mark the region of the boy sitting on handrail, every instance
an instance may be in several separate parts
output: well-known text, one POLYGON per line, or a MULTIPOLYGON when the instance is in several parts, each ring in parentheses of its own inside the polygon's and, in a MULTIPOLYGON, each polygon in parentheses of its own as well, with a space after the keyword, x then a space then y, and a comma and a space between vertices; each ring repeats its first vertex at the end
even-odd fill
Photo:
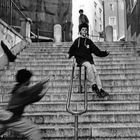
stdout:
POLYGON ((92 86, 92 90, 96 92, 97 96, 100 98, 108 97, 109 95, 102 87, 101 81, 98 73, 97 72, 93 59, 92 54, 93 52, 96 56, 101 57, 105 57, 109 55, 110 54, 106 51, 102 51, 89 39, 87 34, 88 32, 88 25, 84 23, 82 24, 80 24, 79 27, 80 37, 76 38, 74 42, 70 48, 68 53, 70 59, 73 55, 76 59, 76 61, 78 65, 85 66, 87 69, 88 79, 90 82, 92 86))

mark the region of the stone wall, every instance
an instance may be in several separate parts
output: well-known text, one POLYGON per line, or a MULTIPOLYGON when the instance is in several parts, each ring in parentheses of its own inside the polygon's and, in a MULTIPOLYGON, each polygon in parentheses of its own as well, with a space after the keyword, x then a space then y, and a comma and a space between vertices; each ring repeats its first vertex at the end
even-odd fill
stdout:
POLYGON ((23 13, 32 20, 32 24, 31 28, 34 33, 37 34, 37 29, 39 29, 39 33, 40 35, 49 37, 53 38, 53 26, 56 24, 60 24, 62 27, 64 39, 71 40, 72 24, 72 0, 14 0, 14 1, 18 6, 23 13), (65 36, 66 34, 66 38, 65 36))

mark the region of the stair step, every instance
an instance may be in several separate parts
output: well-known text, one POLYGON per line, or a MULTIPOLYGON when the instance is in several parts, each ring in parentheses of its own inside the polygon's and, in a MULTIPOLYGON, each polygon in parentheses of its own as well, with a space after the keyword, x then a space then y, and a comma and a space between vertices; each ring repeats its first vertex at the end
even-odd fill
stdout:
MULTIPOLYGON (((121 101, 123 102, 119 101, 118 102, 112 101, 106 101, 102 102, 96 101, 98 102, 94 101, 93 101, 88 103, 88 111, 118 111, 138 111, 140 107, 140 101, 121 101)), ((58 103, 54 102, 46 103, 47 102, 43 103, 43 101, 41 105, 41 103, 35 104, 32 105, 27 107, 25 110, 27 112, 39 112, 41 108, 41 112, 47 112, 45 111, 52 112, 62 112, 66 111, 66 103, 64 102, 56 102, 58 103)), ((76 110, 77 108, 81 110, 83 110, 83 105, 84 107, 83 103, 78 103, 80 104, 75 103, 74 105, 74 103, 70 106, 72 106, 72 109, 76 110)))
MULTIPOLYGON (((134 69, 130 68, 132 69, 128 68, 130 69, 97 69, 99 74, 102 75, 110 75, 108 74, 115 75, 117 74, 122 75, 130 75, 131 77, 131 74, 139 74, 140 72, 140 70, 138 69, 134 69)), ((47 69, 40 69, 42 70, 35 68, 37 69, 35 69, 31 67, 30 70, 32 70, 35 75, 40 75, 41 72, 43 76, 43 73, 47 75, 53 75, 55 74, 56 76, 61 75, 65 75, 69 74, 67 75, 71 74, 72 69, 60 69, 56 70, 56 69, 51 70, 47 69)), ((17 68, 17 70, 12 69, 10 70, 5 71, 5 75, 13 76, 17 73, 15 72, 21 68, 17 68)), ((76 68, 76 72, 75 73, 79 72, 78 71, 78 68, 76 68)), ((24 66, 23 68, 25 68, 24 66)))
MULTIPOLYGON (((32 64, 36 65, 34 64, 39 64, 41 63, 47 65, 52 65, 50 64, 59 65, 63 65, 61 64, 66 65, 71 65, 73 64, 72 61, 68 60, 51 60, 53 61, 45 60, 35 60, 31 59, 30 61, 26 62, 24 59, 20 60, 17 59, 16 63, 10 63, 10 67, 14 65, 22 65, 20 64, 24 65, 28 64, 32 64)), ((97 65, 101 64, 99 65, 104 65, 102 64, 107 65, 112 65, 127 64, 132 64, 132 65, 136 64, 140 64, 140 62, 135 60, 130 60, 126 59, 128 60, 124 60, 122 61, 118 60, 114 61, 116 60, 112 61, 113 60, 109 61, 104 60, 102 61, 103 60, 99 61, 95 61, 96 66, 97 65)))
MULTIPOLYGON (((139 101, 139 99, 140 93, 138 92, 119 92, 117 93, 110 93, 110 97, 109 100, 112 101, 139 101)), ((41 101, 57 102, 58 101, 66 102, 68 97, 68 92, 61 93, 57 92, 59 93, 54 92, 56 93, 51 92, 53 91, 48 91, 44 97, 43 97, 41 101)), ((84 91, 82 91, 82 93, 77 92, 73 93, 72 94, 71 100, 74 101, 84 101, 85 97, 84 96, 84 91)), ((100 101, 100 100, 96 95, 96 94, 92 92, 89 92, 87 93, 88 101, 100 101)), ((0 100, 1 104, 3 102, 8 102, 10 97, 10 94, 4 94, 4 92, 1 92, 0 96, 0 100)))
MULTIPOLYGON (((90 123, 94 124, 101 123, 126 123, 131 122, 136 123, 136 122, 140 123, 140 112, 138 111, 132 112, 134 111, 128 111, 120 112, 118 111, 114 113, 115 112, 107 112, 103 111, 105 112, 97 112, 95 113, 87 112, 81 116, 79 116, 79 123, 82 124, 90 123)), ((49 112, 45 112, 41 113, 37 112, 38 113, 28 113, 24 114, 25 117, 30 118, 34 123, 41 124, 47 124, 45 125, 54 124, 73 124, 74 122, 74 116, 66 112, 60 112, 59 114, 54 112, 50 113, 49 112)))
MULTIPOLYGON (((120 137, 125 139, 131 136, 131 138, 139 138, 140 136, 140 131, 139 124, 127 123, 125 123, 119 126, 114 125, 110 124, 108 124, 105 128, 104 124, 103 126, 85 125, 80 125, 78 130, 79 134, 79 137, 83 139, 92 139, 90 138, 97 139, 104 139, 109 138, 114 139, 112 138, 119 140, 120 138, 120 137)), ((40 128, 42 131, 42 137, 46 139, 51 139, 55 138, 56 140, 60 139, 61 140, 63 139, 68 140, 70 137, 70 139, 74 139, 74 127, 70 125, 64 125, 60 126, 56 125, 51 126, 41 125, 40 128), (61 138, 62 137, 64 138, 61 138)), ((7 134, 8 136, 8 133, 7 134)))
MULTIPOLYGON (((140 58, 135 57, 137 56, 127 57, 122 56, 118 57, 108 57, 110 56, 103 58, 105 59, 99 58, 101 57, 96 57, 94 56, 95 63, 96 61, 99 62, 97 61, 102 62, 110 62, 110 61, 114 62, 119 61, 117 62, 126 61, 130 61, 128 60, 132 61, 133 61, 133 60, 138 62, 140 59, 140 58)), ((63 61, 61 62, 66 61, 72 62, 72 59, 64 58, 59 58, 59 59, 56 57, 47 58, 47 59, 36 57, 30 59, 29 57, 25 57, 23 58, 19 56, 17 56, 18 58, 14 61, 17 62, 17 61, 24 62, 22 61, 27 62, 29 62, 26 60, 35 61, 39 61, 43 62, 46 61, 44 62, 49 61, 49 62, 52 61, 63 61)))
MULTIPOLYGON (((106 126, 106 124, 100 126, 90 125, 86 126, 86 125, 79 126, 79 136, 84 137, 89 137, 90 135, 90 138, 98 138, 113 137, 117 138, 124 137, 130 137, 128 136, 135 137, 140 137, 140 129, 139 124, 128 123, 124 123, 124 124, 115 125, 109 124, 106 126)), ((74 128, 72 126, 64 125, 60 127, 60 126, 55 125, 51 127, 51 130, 49 129, 50 127, 51 126, 45 126, 40 129, 46 129, 44 136, 46 133, 46 139, 49 135, 50 137, 55 135, 56 137, 65 136, 69 137, 70 136, 74 136, 74 128), (49 130, 50 131, 47 131, 47 127, 49 130), (52 133, 49 133, 50 132, 52 133), (63 135, 60 135, 61 134, 63 135)))
MULTIPOLYGON (((38 66, 53 67, 51 66, 58 67, 63 67, 61 68, 68 66, 70 66, 71 68, 72 64, 71 62, 64 64, 60 62, 52 63, 54 62, 49 63, 43 62, 45 63, 41 62, 43 63, 37 62, 28 62, 26 63, 22 63, 22 65, 27 66, 32 66, 30 67, 34 66, 38 66)), ((109 67, 120 66, 126 66, 124 67, 130 66, 135 67, 133 66, 137 67, 140 66, 140 63, 134 62, 130 63, 132 62, 127 63, 129 62, 125 63, 112 63, 114 62, 106 63, 102 64, 104 63, 98 63, 100 62, 96 63, 96 67, 107 67, 111 66, 109 67)), ((15 65, 11 65, 10 67, 12 68, 16 66, 19 67, 17 66, 21 66, 21 63, 15 63, 15 65)))
MULTIPOLYGON (((131 80, 133 81, 135 80, 139 80, 140 78, 140 73, 131 73, 129 74, 100 74, 100 79, 103 80, 110 80, 108 81, 112 80, 113 81, 118 80, 122 81, 123 80, 129 80, 127 81, 131 80)), ((58 81, 58 80, 61 81, 66 80, 66 81, 70 79, 71 79, 71 74, 69 73, 65 74, 64 72, 59 75, 56 75, 55 71, 54 74, 51 74, 47 73, 47 74, 50 78, 55 80, 58 81)), ((1 81, 3 84, 6 83, 10 83, 15 81, 15 78, 13 74, 11 74, 7 75, 1 76, 1 81)), ((46 73, 44 73, 41 71, 38 73, 34 72, 34 78, 33 76, 32 81, 38 81, 42 78, 43 79, 45 79, 46 76, 47 78, 46 73)), ((75 75, 75 79, 78 79, 78 71, 75 75)), ((82 79, 84 79, 83 76, 82 74, 82 79)))
MULTIPOLYGON (((45 53, 44 51, 44 53, 40 52, 41 53, 37 52, 35 53, 31 52, 33 53, 29 52, 24 52, 24 51, 21 53, 20 54, 18 57, 18 58, 22 58, 20 57, 25 58, 23 57, 28 58, 29 56, 31 57, 35 57, 39 58, 37 57, 44 58, 42 57, 49 58, 56 58, 54 57, 61 58, 67 58, 66 54, 67 56, 67 53, 58 53, 54 54, 56 53, 49 54, 45 53)), ((126 53, 124 52, 119 53, 121 52, 110 52, 109 56, 106 57, 121 57, 121 56, 125 57, 132 56, 133 53, 131 52, 126 53)))
MULTIPOLYGON (((88 104, 88 108, 87 108, 89 112, 108 111, 115 111, 113 112, 122 111, 139 111, 140 109, 140 101, 89 101, 88 104)), ((66 112, 66 102, 48 102, 44 101, 46 102, 39 102, 26 107, 25 110, 25 112, 29 113, 38 112, 42 112, 42 113, 47 111, 48 112, 66 112)), ((78 108, 78 111, 80 111, 84 109, 84 103, 82 102, 72 102, 71 105, 71 109, 76 111, 78 108)), ((8 104, 6 103, 0 103, 1 107, 5 108, 4 107, 8 104)))
MULTIPOLYGON (((108 86, 112 87, 110 88, 117 86, 139 86, 140 80, 140 79, 129 79, 131 80, 125 79, 109 79, 111 80, 106 79, 108 80, 104 79, 102 81, 103 87, 108 86)), ((59 85, 60 86, 64 86, 68 87, 70 84, 70 79, 66 80, 56 80, 51 83, 51 87, 52 85, 53 87, 59 85)), ((80 84, 77 83, 78 80, 75 80, 77 81, 74 81, 74 87, 76 87, 80 84)), ((5 81, 4 86, 7 86, 12 83, 10 82, 6 82, 5 81)), ((38 81, 38 79, 35 79, 34 77, 34 79, 38 81)), ((42 78, 43 80, 43 75, 42 78)))
MULTIPOLYGON (((55 66, 52 65, 48 67, 46 67, 43 65, 39 67, 35 66, 31 65, 33 66, 28 66, 20 65, 17 67, 12 66, 14 67, 10 67, 10 70, 16 70, 16 71, 23 68, 26 68, 30 70, 66 70, 67 69, 72 70, 72 66, 68 65, 69 66, 57 66, 53 65, 55 66)), ((100 66, 96 66, 97 71, 98 70, 105 71, 112 70, 117 69, 115 70, 119 69, 117 70, 123 69, 121 70, 134 69, 140 69, 140 65, 133 65, 135 66, 131 65, 127 65, 123 64, 121 65, 112 65, 114 66, 107 65, 109 66, 104 65, 100 66)))
MULTIPOLYGON (((39 48, 33 47, 29 48, 28 48, 22 52, 21 53, 21 54, 26 52, 29 53, 45 53, 50 54, 59 52, 63 53, 61 52, 65 53, 68 53, 70 47, 67 48, 65 47, 58 48, 58 49, 50 47, 41 47, 39 48)), ((121 48, 117 47, 113 48, 109 48, 105 49, 101 47, 99 47, 101 51, 102 50, 106 50, 112 53, 112 52, 116 54, 117 53, 121 53, 119 52, 124 53, 128 52, 126 53, 132 53, 132 54, 136 52, 134 49, 135 48, 130 47, 126 48, 121 48)))
MULTIPOLYGON (((140 86, 138 85, 132 86, 134 85, 128 85, 124 86, 120 85, 122 86, 116 86, 112 87, 105 85, 107 86, 103 86, 103 87, 106 91, 110 93, 119 92, 133 92, 131 93, 135 92, 139 92, 140 90, 140 86)), ((54 92, 68 92, 68 86, 64 85, 56 85, 54 86, 50 86, 49 91, 54 92)), ((11 91, 14 84, 10 84, 12 85, 2 86, 0 86, 0 92, 9 93, 11 91)), ((74 92, 78 92, 78 87, 74 87, 74 92)), ((87 89, 87 92, 91 92, 91 87, 87 89)))

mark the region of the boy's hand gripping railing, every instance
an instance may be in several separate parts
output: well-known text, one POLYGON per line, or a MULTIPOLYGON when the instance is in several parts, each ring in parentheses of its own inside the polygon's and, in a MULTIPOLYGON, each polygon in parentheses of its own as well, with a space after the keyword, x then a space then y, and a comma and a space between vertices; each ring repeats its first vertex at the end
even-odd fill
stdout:
MULTIPOLYGON (((86 72, 86 68, 85 66, 84 75, 84 109, 80 111, 75 111, 71 109, 71 99, 72 93, 73 89, 72 91, 73 85, 74 74, 75 68, 75 61, 73 58, 73 62, 72 71, 71 80, 68 93, 67 101, 66 110, 73 115, 74 115, 75 119, 75 127, 74 131, 75 137, 74 135, 75 139, 73 140, 78 140, 78 116, 81 115, 87 111, 87 83, 86 72)), ((80 88, 80 92, 82 92, 81 85, 81 67, 83 66, 80 66, 79 69, 79 81, 80 85, 79 83, 80 88)))

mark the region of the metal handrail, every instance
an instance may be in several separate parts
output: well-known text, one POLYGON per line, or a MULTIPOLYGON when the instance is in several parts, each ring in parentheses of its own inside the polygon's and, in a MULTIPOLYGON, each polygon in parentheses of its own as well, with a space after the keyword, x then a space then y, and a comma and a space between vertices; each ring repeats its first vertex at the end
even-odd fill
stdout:
MULTIPOLYGON (((78 116, 81 115, 87 111, 87 82, 86 73, 86 69, 85 69, 84 84, 84 109, 81 111, 76 111, 72 110, 70 106, 71 106, 71 98, 72 94, 73 82, 74 77, 75 65, 75 61, 73 58, 73 62, 72 71, 71 80, 70 84, 69 89, 67 100, 67 103, 66 108, 67 112, 68 112, 75 116, 75 140, 78 140, 78 116)), ((81 78, 79 79, 81 80, 81 78)), ((81 81, 79 82, 81 83, 81 81)))
MULTIPOLYGON (((2 20, 12 27, 15 26, 21 26, 20 22, 20 18, 22 18, 26 20, 28 20, 28 17, 24 14, 13 0, 1 0, 0 7, 1 14, 0 15, 2 20)), ((20 32, 18 29, 17 31, 20 33, 20 32)))
POLYGON ((10 0, 12 3, 16 8, 19 13, 26 19, 28 19, 22 11, 21 11, 13 0, 10 0))

